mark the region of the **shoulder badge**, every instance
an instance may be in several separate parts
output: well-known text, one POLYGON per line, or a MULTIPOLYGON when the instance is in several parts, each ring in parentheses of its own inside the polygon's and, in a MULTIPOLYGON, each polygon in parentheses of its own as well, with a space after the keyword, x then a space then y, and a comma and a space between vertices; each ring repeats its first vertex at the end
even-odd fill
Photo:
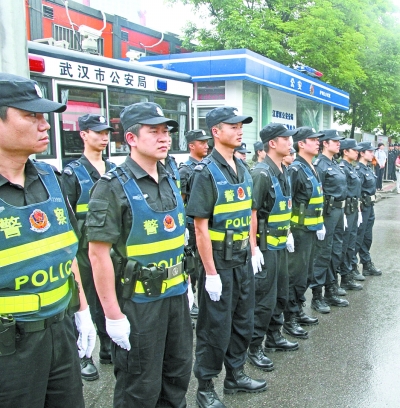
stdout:
POLYGON ((315 161, 313 163, 314 166, 318 165, 318 164, 320 161, 320 159, 319 158, 315 159, 315 161))

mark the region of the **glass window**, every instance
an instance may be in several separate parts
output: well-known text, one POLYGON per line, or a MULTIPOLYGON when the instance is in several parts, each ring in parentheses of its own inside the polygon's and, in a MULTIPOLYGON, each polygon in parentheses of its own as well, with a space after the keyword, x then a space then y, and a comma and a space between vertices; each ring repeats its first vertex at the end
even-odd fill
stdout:
POLYGON ((81 156, 84 147, 83 142, 80 136, 80 132, 78 122, 79 117, 88 113, 106 116, 105 101, 105 90, 75 87, 59 86, 59 99, 63 103, 67 105, 67 110, 60 115, 61 143, 61 155, 63 167, 70 161, 81 156))
POLYGON ((297 120, 296 127, 307 126, 311 127, 317 130, 320 128, 320 121, 322 109, 321 110, 322 105, 316 102, 298 97, 297 100, 297 115, 296 113, 297 120))
POLYGON ((225 81, 208 81, 206 82, 201 82, 197 83, 197 100, 225 100, 225 81))

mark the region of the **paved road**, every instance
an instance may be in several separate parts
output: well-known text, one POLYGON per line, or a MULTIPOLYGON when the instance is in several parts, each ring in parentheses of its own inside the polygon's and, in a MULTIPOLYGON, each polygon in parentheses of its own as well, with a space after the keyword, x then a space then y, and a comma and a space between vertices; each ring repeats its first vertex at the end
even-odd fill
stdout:
MULTIPOLYGON (((328 315, 318 315, 320 321, 319 325, 309 329, 309 340, 300 340, 300 350, 293 352, 268 354, 275 364, 275 370, 267 374, 246 363, 246 372, 255 378, 266 378, 268 385, 268 391, 258 394, 238 394, 234 396, 224 396, 222 390, 224 372, 215 381, 217 391, 227 408, 344 408, 395 408, 400 407, 400 248, 399 242, 400 220, 400 195, 384 192, 383 197, 375 207, 376 217, 372 255, 375 265, 383 270, 382 277, 367 277, 362 291, 350 292, 347 296, 351 306, 344 308, 336 308, 328 315)), ((112 366, 99 366, 101 378, 91 383, 85 382, 84 390, 87 407, 104 408, 111 408, 114 382, 112 366)), ((188 408, 195 408, 196 381, 192 378, 187 398, 188 408)), ((309 307, 311 295, 308 290, 306 312, 312 313, 309 307)), ((99 361, 95 353, 95 361, 99 361)))

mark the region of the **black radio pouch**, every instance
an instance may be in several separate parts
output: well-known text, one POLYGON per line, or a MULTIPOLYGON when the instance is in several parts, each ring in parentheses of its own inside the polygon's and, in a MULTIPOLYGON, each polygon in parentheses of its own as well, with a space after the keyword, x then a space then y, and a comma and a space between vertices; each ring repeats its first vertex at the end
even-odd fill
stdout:
POLYGON ((79 311, 80 307, 80 303, 79 294, 80 290, 78 282, 76 281, 73 273, 72 272, 68 278, 69 284, 69 286, 71 290, 71 298, 69 304, 68 303, 67 313, 71 316, 78 311, 79 311))
POLYGON ((16 323, 12 315, 7 315, 5 316, 0 316, 0 357, 14 354, 16 350, 16 347, 15 343, 16 339, 16 323))

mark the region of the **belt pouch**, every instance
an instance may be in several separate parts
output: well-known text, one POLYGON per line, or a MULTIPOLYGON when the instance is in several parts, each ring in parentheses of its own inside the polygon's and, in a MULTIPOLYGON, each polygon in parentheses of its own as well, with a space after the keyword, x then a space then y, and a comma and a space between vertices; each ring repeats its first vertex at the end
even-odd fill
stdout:
POLYGON ((0 317, 0 357, 14 354, 16 350, 15 342, 16 326, 16 322, 12 316, 8 316, 6 317, 0 317))
POLYGON ((151 297, 156 297, 160 296, 163 284, 164 276, 164 270, 155 266, 151 266, 149 267, 143 267, 141 271, 141 281, 143 285, 146 296, 151 297))
POLYGON ((234 231, 232 230, 227 230, 225 236, 224 255, 224 259, 228 261, 231 260, 232 260, 233 252, 233 241, 234 231))

